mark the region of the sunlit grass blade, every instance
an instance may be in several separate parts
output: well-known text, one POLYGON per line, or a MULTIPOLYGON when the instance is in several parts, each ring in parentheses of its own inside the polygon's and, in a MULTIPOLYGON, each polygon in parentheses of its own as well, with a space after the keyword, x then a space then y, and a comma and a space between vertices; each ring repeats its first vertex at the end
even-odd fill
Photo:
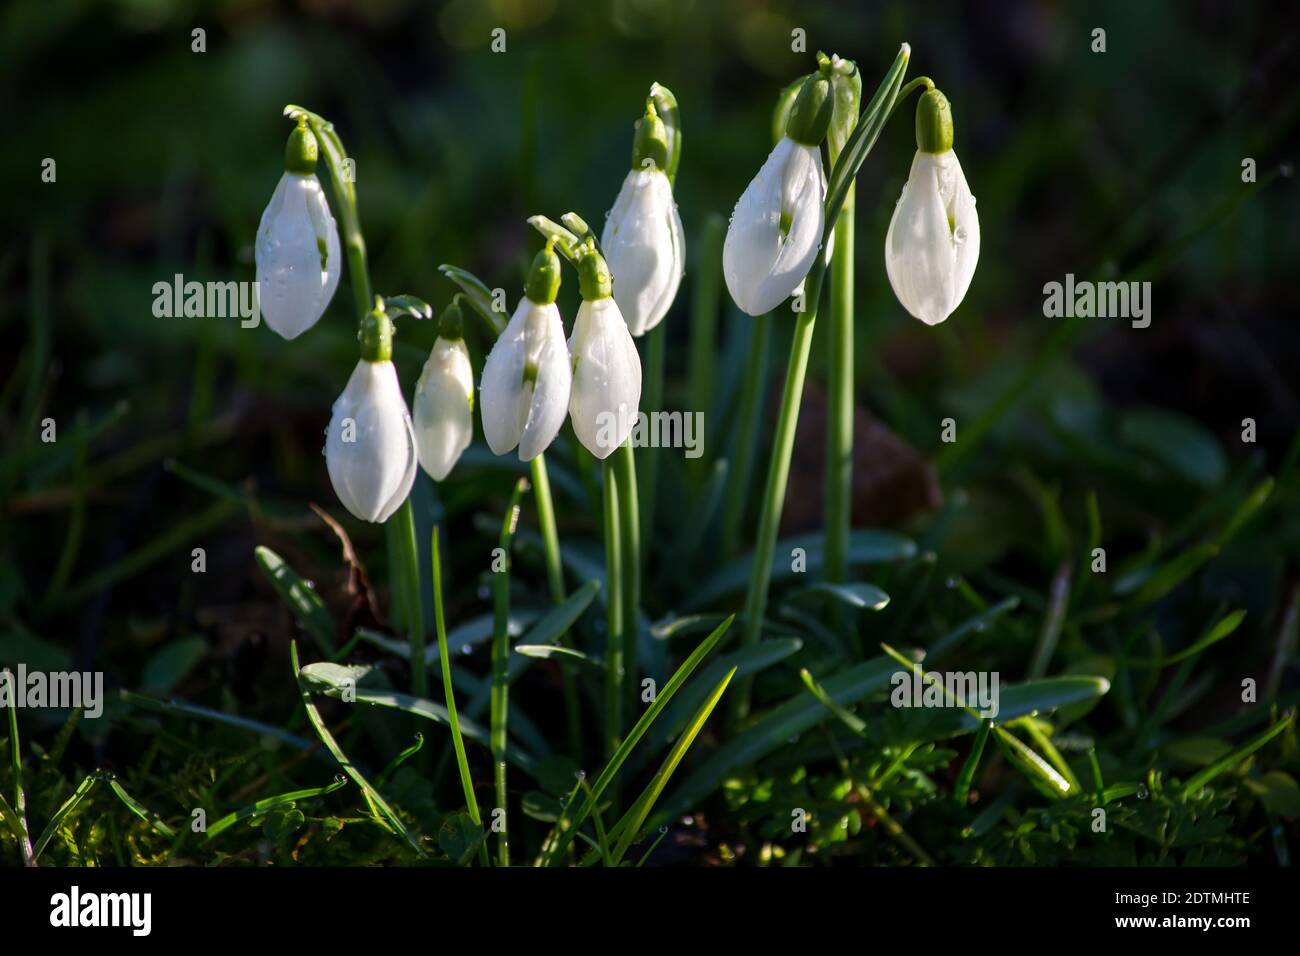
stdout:
POLYGON ((865 722, 834 700, 814 678, 806 668, 800 668, 800 677, 803 683, 816 698, 855 734, 863 735, 867 728, 865 722))
POLYGON ((733 614, 723 621, 692 653, 678 668, 625 738, 591 787, 591 793, 577 813, 570 813, 567 807, 556 827, 560 834, 546 861, 547 866, 554 861, 566 848, 573 835, 591 812, 596 802, 614 778, 631 752, 678 690, 728 630, 735 619, 733 614))
POLYGON ((644 791, 615 828, 618 838, 612 856, 612 865, 618 866, 627 850, 640 833, 641 828, 671 777, 721 698, 737 669, 733 666, 711 691, 705 702, 693 717, 644 791))
POLYGON ((1190 778, 1183 787, 1181 792, 1185 796, 1193 795, 1213 780, 1233 768, 1291 727, 1295 719, 1295 714, 1291 713, 1245 743, 1241 745, 1190 778))
POLYGON ((422 733, 416 732, 413 743, 394 757, 384 768, 377 777, 376 786, 381 788, 399 768, 409 759, 422 750, 425 738, 422 733))
POLYGON ((971 750, 961 770, 953 792, 954 800, 959 807, 965 807, 969 801, 969 793, 993 724, 992 720, 986 720, 981 723, 971 750))
POLYGON ((168 838, 175 838, 176 830, 167 824, 159 815, 136 800, 123 788, 114 775, 108 774, 105 779, 111 789, 128 809, 142 820, 149 824, 158 832, 168 838))
POLYGON ((994 727, 995 740, 1010 763, 1022 772, 1032 785, 1047 797, 1059 800, 1071 793, 1071 784, 1054 769, 1044 758, 1002 727, 994 727))
POLYGON ((413 850, 422 855, 419 844, 384 798, 356 767, 342 750, 324 722, 311 698, 311 694, 300 668, 296 641, 290 641, 290 653, 292 670, 299 687, 300 697, 309 719, 318 736, 346 774, 360 787, 368 799, 391 828, 404 839, 413 850))
POLYGON ((333 793, 347 784, 347 778, 340 774, 331 784, 321 787, 298 790, 266 798, 244 807, 219 819, 208 828, 205 839, 212 840, 235 824, 247 819, 263 814, 277 807, 333 793))
POLYGON ((100 780, 102 776, 98 771, 87 776, 76 789, 72 795, 63 803, 47 825, 34 845, 33 850, 33 863, 39 858, 43 850, 62 824, 66 820, 100 780))

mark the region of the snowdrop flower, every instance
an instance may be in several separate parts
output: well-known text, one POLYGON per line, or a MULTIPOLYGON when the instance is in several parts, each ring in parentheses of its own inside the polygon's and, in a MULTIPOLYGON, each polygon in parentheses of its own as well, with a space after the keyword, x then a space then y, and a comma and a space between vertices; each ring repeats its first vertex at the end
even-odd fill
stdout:
POLYGON ((383 310, 382 300, 377 299, 376 306, 363 323, 361 357, 342 395, 336 400, 326 435, 325 454, 328 472, 335 492, 348 511, 361 520, 378 523, 386 521, 406 499, 415 479, 417 460, 415 439, 409 414, 395 368, 391 361, 392 322, 383 310))
POLYGON ((463 317, 457 295, 441 315, 439 333, 417 384, 413 406, 414 432, 420 464, 435 481, 443 481, 472 440, 473 426, 474 381, 469 356, 463 337, 463 317))
POLYGON ((825 220, 823 204, 826 191, 826 181, 821 162, 820 143, 824 140, 833 109, 830 80, 821 70, 805 80, 791 110, 786 132, 735 205, 725 242, 723 256, 724 274, 731 297, 745 313, 756 316, 769 312, 789 297, 808 275, 822 242, 825 220))
POLYGON ((668 140, 664 123, 659 119, 652 100, 647 100, 645 116, 637 123, 631 168, 606 220, 601 239, 601 247, 613 278, 614 298, 632 335, 639 337, 659 324, 672 304, 684 272, 684 235, 668 177, 668 140))
POLYGON ((533 261, 523 298, 486 359, 482 375, 480 399, 484 435, 493 454, 502 455, 518 447, 520 459, 527 462, 543 452, 552 443, 562 425, 571 389, 571 373, 561 317, 555 303, 560 283, 560 262, 550 241, 533 261))
POLYGON ((890 282, 900 303, 915 317, 931 326, 942 322, 960 305, 971 283, 979 255, 980 235, 976 204, 952 147, 953 136, 950 105, 942 93, 933 89, 923 95, 917 108, 916 125, 918 146, 907 181, 892 216, 885 243, 885 263, 890 282))
POLYGON ((588 246, 578 262, 582 300, 569 341, 573 367, 573 382, 569 411, 575 433, 583 445, 596 457, 603 460, 626 441, 637 419, 643 374, 637 349, 612 292, 609 268, 594 246, 588 246))
POLYGON ((301 115, 286 147, 286 168, 262 216, 255 244, 256 273, 261 312, 270 328, 286 339, 292 340, 317 323, 334 294, 341 274, 341 252, 336 224, 315 173, 318 151, 316 138, 307 126, 306 117, 301 115))

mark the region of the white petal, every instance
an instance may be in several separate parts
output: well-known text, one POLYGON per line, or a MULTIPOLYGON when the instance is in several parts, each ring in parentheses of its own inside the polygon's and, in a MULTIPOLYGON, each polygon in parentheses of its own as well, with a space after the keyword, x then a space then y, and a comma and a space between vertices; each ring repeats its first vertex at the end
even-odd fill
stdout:
POLYGON ((584 301, 580 307, 570 341, 574 370, 569 410, 575 433, 584 446, 599 459, 604 459, 626 440, 636 422, 642 385, 642 371, 636 347, 614 299, 606 298, 592 302, 584 301))
POLYGON ((434 480, 443 481, 471 441, 473 432, 472 409, 474 383, 469 356, 463 339, 448 341, 440 337, 436 341, 417 384, 413 406, 413 425, 420 464, 434 480))
POLYGON ((666 174, 659 170, 629 171, 606 221, 601 240, 601 246, 613 278, 614 297, 632 334, 639 337, 661 322, 675 298, 684 270, 684 244, 681 223, 666 174))
POLYGON ((336 224, 316 176, 285 172, 261 218, 255 246, 256 271, 261 312, 269 326, 284 338, 293 339, 316 323, 328 305, 337 287, 341 272, 341 252, 336 224))
POLYGON ((917 152, 899 201, 893 213, 885 245, 886 270, 897 298, 912 315, 931 325, 944 321, 962 301, 972 279, 979 252, 979 229, 975 203, 955 155, 950 151, 939 155, 917 152))
POLYGON ((409 415, 392 362, 369 362, 362 360, 357 365, 343 393, 335 403, 327 434, 325 451, 327 467, 333 487, 341 502, 355 517, 372 522, 384 522, 406 498, 414 481, 416 462, 415 442, 409 415))
POLYGON ((781 304, 802 283, 816 258, 824 227, 823 203, 826 187, 819 150, 782 138, 739 199, 732 216, 724 246, 724 273, 729 291, 739 307, 749 315, 761 315, 781 304), (790 227, 783 233, 780 226, 784 215, 790 227))
POLYGON ((506 327, 498 338, 485 363, 480 388, 481 416, 486 440, 494 454, 502 455, 519 446, 521 460, 530 460, 550 445, 562 424, 570 390, 571 377, 561 318, 555 304, 540 305, 524 297, 506 327), (532 365, 537 371, 533 382, 525 382, 525 365, 532 365))

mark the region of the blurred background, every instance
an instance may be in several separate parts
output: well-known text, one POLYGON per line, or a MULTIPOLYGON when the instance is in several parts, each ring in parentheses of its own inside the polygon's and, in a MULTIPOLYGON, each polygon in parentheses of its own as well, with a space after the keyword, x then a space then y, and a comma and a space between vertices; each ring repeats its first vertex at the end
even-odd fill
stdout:
MULTIPOLYGON (((415 294, 440 309, 455 289, 436 269, 455 262, 516 298, 538 240, 524 218, 575 210, 599 224, 627 170, 633 125, 652 81, 668 85, 680 100, 685 144, 676 193, 692 257, 708 216, 726 215, 768 152, 773 99, 824 50, 857 60, 869 95, 904 40, 913 47, 909 76, 931 75, 953 103, 957 152, 978 201, 984 246, 966 302, 942 327, 924 328, 897 304, 883 270, 883 236, 915 149, 910 101, 884 132, 857 181, 858 524, 916 530, 956 499, 941 566, 1045 590, 1068 527, 1084 528, 1087 492, 1096 492, 1115 559, 1179 537, 1181 522, 1223 515, 1263 473, 1290 476, 1300 415, 1296 305, 1297 26, 1294 5, 1133 2, 818 3, 678 0, 399 0, 16 2, 0 12, 0 167, 8 191, 0 209, 0 444, 0 661, 99 663, 116 682, 160 693, 293 706, 282 653, 287 618, 249 559, 254 543, 270 541, 312 579, 345 625, 374 619, 339 559, 339 541, 305 506, 314 501, 342 520, 377 586, 387 580, 382 534, 350 520, 334 499, 320 453, 324 425, 357 355, 348 275, 321 323, 294 343, 232 320, 153 317, 155 282, 252 280, 254 230, 282 170, 288 102, 330 117, 356 163, 361 217, 376 291, 415 294), (1044 318, 1043 285, 1066 277, 1151 281, 1152 324, 1044 318), (206 548, 206 576, 189 573, 194 546, 206 548), (943 418, 957 422, 957 445, 940 441, 943 418), (44 418, 57 422, 57 443, 39 440, 44 418), (806 53, 791 52, 794 29, 806 30, 806 53), (1244 418, 1256 421, 1256 442, 1242 442, 1244 418), (41 181, 45 159, 57 161, 55 182, 41 181), (1244 159, 1256 161, 1255 183, 1242 182, 1244 159), (490 49, 494 29, 504 29, 505 52, 490 49), (1105 29, 1105 53, 1093 52, 1095 28, 1105 29)), ((475 518, 496 521, 518 462, 493 461, 479 443, 443 488, 421 475, 416 492, 420 530, 445 521, 452 542, 453 617, 488 606, 477 580, 491 541, 475 518)), ((1268 656, 1272 630, 1295 596, 1296 510, 1283 508, 1222 573, 1252 613, 1248 654, 1268 656)), ((754 325, 723 294, 705 441, 707 463, 728 455, 737 430, 736 393, 754 325)), ((816 341, 787 514, 787 531, 820 527, 824 334, 816 341)), ((682 544, 676 487, 698 491, 677 457, 662 455, 661 518, 652 535, 648 613, 664 615, 688 588, 665 564, 682 544)), ((689 306, 699 265, 693 258, 668 326, 667 409, 688 409, 689 306)), ((594 526, 567 426, 553 463, 563 536, 576 542, 594 526)), ((397 362, 409 394, 437 330, 408 322, 399 328, 397 362)), ((790 329, 775 322, 759 437, 768 437, 790 329)), ((759 495, 766 456, 760 445, 745 491, 759 495)), ((577 284, 566 280, 560 306, 572 316, 577 284)), ((486 346, 476 326, 469 342, 478 369, 486 346)), ((694 569, 720 560, 706 547, 694 569)), ((529 586, 542 592, 534 555, 529 586)))

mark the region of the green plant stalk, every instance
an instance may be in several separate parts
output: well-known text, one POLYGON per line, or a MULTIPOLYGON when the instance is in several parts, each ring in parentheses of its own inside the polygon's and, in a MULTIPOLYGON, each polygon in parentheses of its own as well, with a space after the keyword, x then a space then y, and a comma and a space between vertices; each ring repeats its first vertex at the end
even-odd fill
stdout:
POLYGON ((624 618, 622 608, 623 589, 622 554, 620 527, 620 498, 615 460, 611 457, 604 462, 603 515, 607 592, 606 596, 607 628, 605 716, 606 752, 611 757, 619 748, 622 730, 624 645, 622 631, 624 618))
MULTIPOLYGON (((747 647, 757 643, 766 606, 772 565, 788 479, 797 423, 816 319, 815 307, 798 313, 787 368, 785 385, 770 458, 744 610, 745 619, 741 645, 747 647)), ((730 715, 733 728, 748 715, 752 674, 738 679, 736 693, 731 699, 730 715)), ((810 290, 807 301, 814 304, 820 291, 821 274, 814 277, 817 288, 810 290)))
POLYGON ((641 583, 641 539, 638 506, 638 480, 634 451, 629 440, 613 453, 618 474, 618 503, 620 519, 620 538, 623 591, 621 598, 623 654, 623 672, 632 678, 626 681, 628 707, 635 711, 639 682, 638 662, 639 618, 641 583))
POLYGON ((35 859, 26 818, 26 802, 22 779, 21 748, 16 714, 17 710, 16 676, 10 671, 6 670, 0 673, 0 681, 7 681, 11 692, 11 703, 7 709, 9 726, 11 769, 14 780, 14 803, 12 811, 18 830, 15 834, 20 846, 20 851, 24 866, 29 867, 35 866, 35 859))
MULTIPOLYGON (((649 544, 653 536, 658 483, 659 459, 659 449, 646 448, 641 457, 642 481, 638 496, 634 494, 634 501, 639 501, 639 526, 646 529, 646 535, 636 544, 638 565, 648 561, 649 544)), ((646 361, 642 408, 651 412, 663 410, 666 339, 666 323, 662 322, 646 334, 646 361)))
MULTIPOLYGON (((456 707, 447 637, 443 600, 439 529, 435 526, 432 533, 431 549, 432 559, 432 580, 436 636, 438 644, 445 700, 458 769, 466 802, 467 811, 475 824, 482 827, 482 820, 468 764, 463 736, 456 707)), ((480 843, 480 859, 484 866, 488 864, 486 840, 480 843)))
POLYGON ((492 680, 490 696, 490 745, 494 766, 496 809, 503 813, 503 826, 498 844, 498 862, 503 867, 509 867, 509 832, 507 807, 506 758, 509 699, 509 640, 508 627, 510 600, 510 582, 511 552, 523 495, 529 488, 528 479, 521 478, 516 481, 504 518, 498 544, 504 566, 496 575, 494 591, 494 621, 492 651, 492 680))
POLYGON ((398 548, 400 593, 403 599, 404 617, 408 629, 411 652, 411 690, 414 696, 423 698, 428 696, 427 672, 425 656, 425 639, 422 602, 419 584, 420 579, 418 550, 416 542, 413 510, 409 495, 386 527, 393 527, 398 548))
MULTIPOLYGON (((782 513, 799 410, 814 326, 827 264, 824 254, 819 253, 804 283, 804 311, 797 314, 780 411, 772 447, 745 605, 745 623, 742 638, 742 646, 752 646, 758 640, 766 607, 774 551, 782 513)), ((874 145, 896 101, 911 50, 905 43, 839 155, 828 180, 825 224, 822 241, 823 249, 837 223, 858 170, 874 145)), ((729 716, 733 729, 749 712, 752 674, 738 681, 729 716)))
POLYGON ((741 522, 744 515, 748 488, 751 482, 750 465, 753 460, 757 439, 761 402, 767 377, 768 355, 773 317, 770 313, 754 318, 751 324, 746 370, 734 420, 738 421, 735 443, 728 469, 722 528, 722 558, 727 561, 737 553, 741 522))
MULTIPOLYGON (((553 499, 544 454, 538 454, 530 463, 539 528, 542 538, 549 590, 553 603, 559 607, 566 599, 564 578, 553 499)), ((562 661, 559 664, 566 718, 566 728, 571 755, 577 758, 581 751, 581 714, 576 683, 570 663, 562 661)))
POLYGON ((959 777, 953 792, 954 799, 958 807, 966 807, 969 801, 969 793, 990 732, 993 726, 993 720, 983 720, 980 724, 970 753, 960 772, 959 777))
POLYGON ((851 186, 834 233, 835 246, 831 267, 831 292, 827 343, 828 399, 824 533, 824 578, 832 583, 846 581, 848 541, 851 524, 855 388, 854 373, 854 259, 855 189, 851 186))

